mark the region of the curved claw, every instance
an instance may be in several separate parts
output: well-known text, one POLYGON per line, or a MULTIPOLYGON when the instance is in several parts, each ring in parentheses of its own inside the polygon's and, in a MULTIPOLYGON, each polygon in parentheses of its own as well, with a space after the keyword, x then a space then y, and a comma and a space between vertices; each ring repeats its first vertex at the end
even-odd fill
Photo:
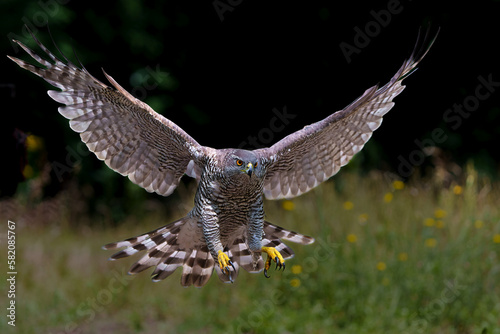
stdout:
POLYGON ((271 277, 267 274, 267 272, 270 267, 272 261, 275 260, 276 264, 275 270, 280 270, 281 268, 285 269, 285 262, 281 254, 273 247, 262 247, 262 252, 268 253, 268 257, 265 263, 264 274, 266 278, 267 278, 271 277))
POLYGON ((276 265, 275 270, 279 270, 283 269, 284 272, 285 269, 285 264, 284 262, 280 262, 277 256, 274 260, 276 263, 276 265))
POLYGON ((267 275, 267 269, 264 269, 264 275, 266 278, 270 278, 271 277, 267 275))
POLYGON ((232 267, 234 272, 236 272, 236 269, 233 263, 229 258, 228 255, 223 252, 224 251, 219 250, 218 255, 218 260, 221 271, 226 275, 227 275, 231 283, 233 283, 233 281, 231 276, 231 272, 229 266, 231 266, 232 267))
MULTIPOLYGON (((227 267, 224 267, 223 272, 225 274, 229 276, 228 277, 231 283, 235 283, 234 282, 232 278, 231 273, 229 269, 229 266, 225 266, 227 267), (227 271, 227 274, 226 273, 227 271)), ((233 269, 233 271, 236 271, 234 264, 229 259, 229 265, 231 265, 233 269)))
POLYGON ((228 271, 228 275, 227 273, 230 282, 233 283, 234 283, 233 278, 232 280, 231 273, 230 274, 229 270, 225 269, 228 271))

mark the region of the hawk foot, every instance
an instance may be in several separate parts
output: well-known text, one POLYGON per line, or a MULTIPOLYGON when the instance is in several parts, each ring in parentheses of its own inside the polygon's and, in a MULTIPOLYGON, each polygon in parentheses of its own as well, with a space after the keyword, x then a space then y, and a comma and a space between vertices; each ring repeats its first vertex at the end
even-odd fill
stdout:
POLYGON ((264 274, 266 278, 267 278, 271 277, 267 275, 267 272, 270 267, 272 261, 273 259, 276 263, 276 268, 274 268, 279 270, 279 269, 283 268, 284 271, 285 269, 285 262, 282 256, 279 251, 278 251, 273 247, 262 247, 261 251, 267 253, 268 257, 265 263, 264 274))
POLYGON ((218 260, 221 271, 226 275, 228 275, 230 281, 233 283, 229 266, 232 266, 233 270, 236 271, 234 265, 230 259, 229 259, 228 255, 221 250, 219 250, 218 253, 218 260))

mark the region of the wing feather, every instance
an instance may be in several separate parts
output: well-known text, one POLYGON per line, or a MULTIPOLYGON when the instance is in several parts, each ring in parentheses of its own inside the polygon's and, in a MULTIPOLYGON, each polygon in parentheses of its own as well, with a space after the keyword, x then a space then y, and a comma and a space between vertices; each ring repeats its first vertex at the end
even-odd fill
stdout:
POLYGON ((17 58, 9 57, 21 67, 39 76, 62 91, 48 91, 49 96, 56 101, 66 105, 58 109, 60 114, 69 119, 70 128, 81 135, 81 139, 96 156, 114 170, 128 177, 133 182, 151 192, 166 196, 173 192, 183 174, 199 179, 207 154, 211 154, 213 149, 199 145, 193 138, 171 121, 156 112, 143 102, 135 98, 122 87, 110 76, 104 72, 107 79, 114 87, 109 87, 95 78, 84 68, 79 68, 65 58, 66 62, 62 62, 55 56, 32 34, 33 39, 52 61, 47 61, 20 42, 15 40, 25 51, 43 67, 37 67, 17 58))
POLYGON ((355 154, 359 152, 371 137, 373 132, 381 125, 383 116, 394 106, 393 99, 402 92, 405 87, 401 84, 402 80, 412 73, 431 47, 437 35, 428 42, 429 29, 421 40, 420 32, 414 49, 409 59, 404 61, 403 65, 387 84, 382 87, 374 86, 365 91, 359 98, 342 110, 338 111, 321 121, 312 124, 286 137, 271 147, 257 150, 267 168, 267 173, 264 182, 264 195, 269 199, 289 198, 297 196, 310 190, 337 173, 341 167, 347 164, 355 154))

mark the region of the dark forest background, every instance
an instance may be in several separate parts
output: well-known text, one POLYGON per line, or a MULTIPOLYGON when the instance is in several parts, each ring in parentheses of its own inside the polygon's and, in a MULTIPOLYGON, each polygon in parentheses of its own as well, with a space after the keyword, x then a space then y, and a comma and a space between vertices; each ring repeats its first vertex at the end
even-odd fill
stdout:
MULTIPOLYGON (((90 73, 106 83, 101 67, 124 87, 191 134, 200 144, 217 148, 262 145, 270 146, 281 138, 346 106, 373 84, 386 84, 411 53, 420 27, 430 27, 431 35, 441 28, 437 41, 417 71, 405 80, 406 90, 395 99, 396 104, 366 147, 347 168, 361 171, 381 170, 404 180, 414 176, 432 174, 437 164, 448 171, 452 177, 461 178, 460 170, 470 161, 482 173, 498 179, 500 130, 499 1, 454 2, 450 3, 423 1, 318 2, 298 2, 210 1, 206 2, 114 1, 95 3, 56 0, 38 1, 1 1, 0 87, 3 119, 0 124, 3 175, 0 196, 11 196, 27 190, 25 179, 45 176, 40 199, 55 196, 71 182, 76 182, 81 189, 92 187, 92 197, 102 199, 127 211, 127 179, 113 172, 88 152, 57 111, 58 104, 46 95, 49 85, 11 62, 4 55, 12 55, 26 60, 30 58, 9 40, 18 39, 40 53, 24 26, 28 25, 42 42, 57 54, 49 33, 65 55, 77 64, 75 53, 90 73), (464 103, 470 111, 460 114, 452 110, 464 103), (275 119, 286 112, 290 117, 275 119), (485 80, 494 83, 484 88, 485 80), (346 56, 346 47, 353 51, 346 56)), ((141 191, 139 198, 155 198, 159 196, 141 191)))

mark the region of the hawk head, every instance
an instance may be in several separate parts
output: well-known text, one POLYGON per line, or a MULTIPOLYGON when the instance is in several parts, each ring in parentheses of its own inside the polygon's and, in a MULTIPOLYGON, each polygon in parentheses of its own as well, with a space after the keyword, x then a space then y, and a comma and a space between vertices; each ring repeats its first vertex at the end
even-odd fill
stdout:
POLYGON ((254 152, 246 150, 238 149, 233 149, 235 150, 230 150, 226 156, 225 163, 225 171, 227 175, 236 176, 245 175, 250 179, 253 177, 260 178, 264 178, 264 171, 260 163, 260 159, 254 152))

